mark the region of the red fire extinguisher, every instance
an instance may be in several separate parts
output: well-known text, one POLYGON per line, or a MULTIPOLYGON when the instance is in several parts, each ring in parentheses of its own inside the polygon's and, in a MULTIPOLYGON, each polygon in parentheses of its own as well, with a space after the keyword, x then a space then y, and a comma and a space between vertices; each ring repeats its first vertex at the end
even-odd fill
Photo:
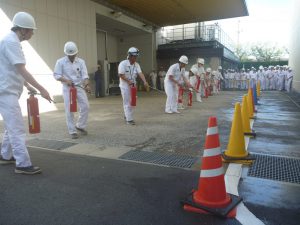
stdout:
POLYGON ((137 89, 135 85, 133 84, 131 87, 130 91, 131 93, 131 103, 130 101, 131 106, 136 106, 136 100, 137 96, 136 98, 137 90, 137 89))
POLYGON ((30 96, 27 100, 28 121, 29 129, 29 133, 33 134, 38 133, 40 133, 40 121, 39 112, 38 99, 33 95, 36 94, 32 92, 31 91, 30 96))
POLYGON ((179 87, 178 99, 178 103, 183 103, 183 97, 184 89, 181 87, 179 87))
POLYGON ((188 96, 188 106, 192 106, 192 95, 193 97, 192 91, 189 91, 188 96))
POLYGON ((77 112, 77 90, 75 86, 74 85, 73 83, 72 86, 70 88, 69 92, 70 108, 70 112, 77 112))
POLYGON ((197 80, 196 89, 198 92, 200 87, 201 81, 198 77, 197 80))
POLYGON ((205 98, 208 98, 208 88, 206 86, 205 91, 205 98))

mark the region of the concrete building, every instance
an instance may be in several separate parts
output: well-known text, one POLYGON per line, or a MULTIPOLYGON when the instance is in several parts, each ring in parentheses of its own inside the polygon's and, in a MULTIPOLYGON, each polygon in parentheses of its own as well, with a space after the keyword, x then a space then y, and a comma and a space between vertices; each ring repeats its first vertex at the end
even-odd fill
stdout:
POLYGON ((196 59, 200 57, 205 59, 205 67, 209 67, 216 71, 220 65, 224 68, 236 68, 239 62, 237 56, 233 53, 234 49, 234 43, 226 33, 221 28, 218 24, 208 24, 201 22, 169 27, 163 27, 157 34, 157 40, 158 44, 157 57, 158 63, 160 67, 168 68, 170 64, 176 62, 181 55, 184 54, 188 56, 190 62, 187 68, 190 68, 196 61, 196 59))
POLYGON ((293 90, 300 92, 300 66, 299 62, 300 56, 300 41, 299 43, 300 37, 300 25, 299 20, 300 22, 300 16, 298 10, 300 7, 300 1, 296 0, 294 0, 294 3, 292 9, 293 11, 291 19, 291 33, 290 37, 291 37, 290 41, 289 52, 289 65, 294 71, 293 86, 293 90))
POLYGON ((15 13, 19 11, 27 11, 35 17, 38 28, 29 43, 23 43, 23 47, 27 61, 27 67, 42 84, 49 88, 52 95, 60 95, 62 86, 52 78, 52 71, 56 60, 64 55, 63 50, 64 42, 73 41, 77 43, 79 50, 79 56, 86 61, 89 73, 93 74, 100 62, 103 66, 104 80, 103 95, 109 95, 109 88, 117 85, 118 79, 116 70, 118 62, 126 58, 128 47, 135 46, 141 50, 139 61, 145 74, 149 73, 152 68, 156 68, 156 30, 164 26, 211 20, 249 15, 244 0, 228 0, 225 5, 216 0, 206 1, 188 0, 182 5, 173 0, 158 1, 134 0, 39 0, 0 0, 0 39, 11 27, 11 21, 15 13))

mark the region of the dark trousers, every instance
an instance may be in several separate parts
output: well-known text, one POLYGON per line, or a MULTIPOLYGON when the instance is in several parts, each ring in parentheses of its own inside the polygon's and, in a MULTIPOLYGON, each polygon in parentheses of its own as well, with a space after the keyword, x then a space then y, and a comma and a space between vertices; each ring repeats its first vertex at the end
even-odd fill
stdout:
POLYGON ((101 93, 101 84, 100 80, 96 80, 95 83, 95 97, 100 97, 101 93))

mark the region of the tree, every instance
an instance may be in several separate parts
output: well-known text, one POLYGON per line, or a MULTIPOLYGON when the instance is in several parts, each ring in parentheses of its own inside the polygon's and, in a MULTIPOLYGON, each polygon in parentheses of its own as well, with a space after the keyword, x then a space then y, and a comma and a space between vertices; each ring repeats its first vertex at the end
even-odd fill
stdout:
POLYGON ((249 51, 246 46, 238 45, 236 48, 234 53, 235 53, 241 62, 246 61, 248 60, 249 52, 249 51))
POLYGON ((255 57, 257 61, 266 62, 274 61, 279 60, 281 56, 285 54, 287 52, 282 48, 277 47, 279 46, 269 44, 267 43, 258 43, 256 44, 251 46, 251 55, 255 56, 255 57))

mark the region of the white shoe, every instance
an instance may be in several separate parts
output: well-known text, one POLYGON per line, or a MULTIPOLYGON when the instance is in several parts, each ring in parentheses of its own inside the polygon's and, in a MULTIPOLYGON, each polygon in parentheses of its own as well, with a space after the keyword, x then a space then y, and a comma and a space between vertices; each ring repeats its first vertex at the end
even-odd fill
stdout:
POLYGON ((181 114, 180 113, 179 111, 173 111, 173 113, 181 114))
POLYGON ((185 109, 183 106, 180 106, 176 108, 181 109, 183 109, 181 110, 185 109))
POLYGON ((165 111, 165 113, 170 114, 174 113, 171 111, 165 111))
POLYGON ((197 100, 197 102, 202 102, 202 100, 197 100))

